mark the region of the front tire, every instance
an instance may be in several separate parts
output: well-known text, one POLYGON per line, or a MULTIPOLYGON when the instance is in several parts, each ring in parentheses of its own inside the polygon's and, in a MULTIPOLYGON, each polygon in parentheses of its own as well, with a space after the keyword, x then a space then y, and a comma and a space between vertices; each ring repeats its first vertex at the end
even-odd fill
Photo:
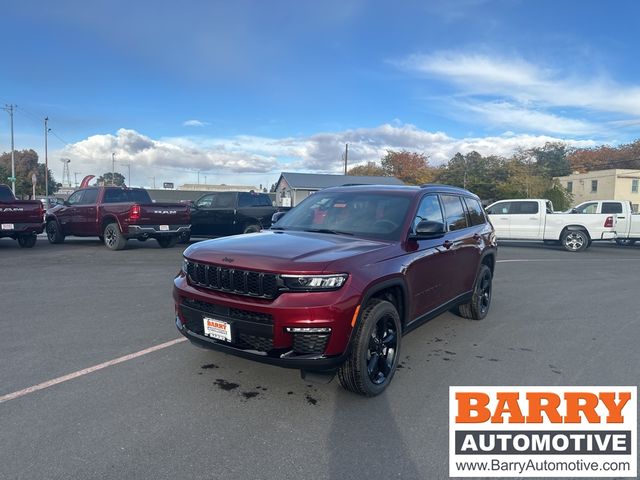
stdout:
POLYGON ((474 284, 474 288, 471 301, 467 303, 458 306, 458 313, 464 318, 476 320, 481 320, 485 318, 490 308, 492 295, 492 273, 490 268, 486 265, 482 264, 479 270, 474 284))
POLYGON ((118 223, 111 223, 106 226, 103 233, 104 241, 104 245, 110 250, 116 251, 117 250, 121 250, 125 248, 127 240, 123 235, 119 228, 118 223))
POLYGON ((31 234, 27 235, 21 235, 17 237, 18 245, 22 248, 31 248, 35 246, 37 239, 37 235, 35 234, 31 234))
POLYGON ((59 224, 56 220, 50 220, 46 225, 46 230, 48 241, 52 244, 59 244, 64 242, 65 237, 62 233, 61 228, 59 224))
POLYGON ((583 230, 566 230, 561 237, 561 241, 562 245, 567 251, 574 252, 578 252, 586 250, 590 244, 590 239, 587 233, 583 230))
POLYGON ((399 355, 402 332, 400 318, 397 310, 390 302, 378 299, 373 299, 365 307, 353 334, 353 339, 348 358, 338 371, 339 382, 345 389, 358 394, 371 397, 378 395, 384 391, 391 381, 396 370, 399 359, 399 355))
POLYGON ((178 236, 162 236, 164 237, 159 237, 156 239, 158 243, 161 248, 169 248, 173 247, 177 244, 178 240, 178 236))

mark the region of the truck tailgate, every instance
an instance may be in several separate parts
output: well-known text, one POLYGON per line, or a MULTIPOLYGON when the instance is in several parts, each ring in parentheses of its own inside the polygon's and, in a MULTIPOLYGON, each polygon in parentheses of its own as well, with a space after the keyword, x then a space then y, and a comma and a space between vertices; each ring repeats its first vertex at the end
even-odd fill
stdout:
POLYGON ((149 205, 140 205, 140 219, 134 222, 139 225, 188 225, 190 222, 190 208, 187 204, 165 203, 156 203, 149 205))
POLYGON ((43 223, 43 218, 42 203, 39 201, 16 201, 9 203, 4 203, 0 202, 0 223, 6 224, 43 223))

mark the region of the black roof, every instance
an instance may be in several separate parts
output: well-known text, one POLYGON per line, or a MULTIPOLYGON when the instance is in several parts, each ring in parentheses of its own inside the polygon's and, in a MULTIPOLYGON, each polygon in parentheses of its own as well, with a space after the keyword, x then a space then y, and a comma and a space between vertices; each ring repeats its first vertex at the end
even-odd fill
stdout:
POLYGON ((368 191, 405 192, 417 194, 421 192, 448 193, 475 197, 478 198, 476 195, 469 191, 459 187, 452 186, 441 184, 426 184, 421 186, 401 185, 343 185, 345 186, 331 188, 332 191, 338 188, 353 191, 361 190, 368 191))
POLYGON ((362 185, 405 185, 402 181, 394 177, 386 176, 364 176, 344 175, 322 174, 283 172, 278 182, 278 184, 283 177, 292 189, 303 189, 316 190, 349 184, 362 185))

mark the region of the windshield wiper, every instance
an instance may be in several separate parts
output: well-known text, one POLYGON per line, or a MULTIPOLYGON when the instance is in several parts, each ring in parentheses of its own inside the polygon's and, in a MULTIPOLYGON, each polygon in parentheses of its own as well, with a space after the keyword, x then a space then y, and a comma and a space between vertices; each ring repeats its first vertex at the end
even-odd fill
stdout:
POLYGON ((320 233, 334 234, 341 235, 347 235, 352 236, 355 234, 348 232, 329 229, 304 229, 303 231, 307 232, 320 233))
POLYGON ((283 227, 279 227, 275 226, 277 227, 270 227, 270 230, 287 230, 287 228, 283 227))

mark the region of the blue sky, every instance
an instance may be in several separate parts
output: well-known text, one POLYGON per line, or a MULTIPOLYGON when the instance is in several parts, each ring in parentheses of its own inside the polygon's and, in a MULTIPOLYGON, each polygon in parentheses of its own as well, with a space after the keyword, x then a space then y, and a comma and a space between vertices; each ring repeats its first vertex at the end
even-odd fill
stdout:
MULTIPOLYGON (((340 172, 342 149, 349 142, 351 164, 379 159, 386 149, 408 149, 427 153, 436 166, 460 150, 508 155, 519 147, 528 147, 558 138, 576 146, 629 142, 640 137, 640 67, 635 50, 639 42, 640 3, 629 1, 490 1, 480 0, 395 2, 347 0, 306 1, 194 1, 172 2, 77 1, 39 2, 23 0, 3 5, 2 62, 0 69, 0 102, 19 105, 15 118, 16 148, 43 150, 43 117, 51 118, 50 155, 55 176, 60 177, 58 157, 72 158, 72 171, 96 175, 110 169, 111 151, 122 164, 132 164, 133 185, 148 185, 153 181, 196 182, 198 169, 209 183, 271 184, 282 170, 340 172)), ((0 114, 0 151, 9 150, 8 115, 0 114)))

